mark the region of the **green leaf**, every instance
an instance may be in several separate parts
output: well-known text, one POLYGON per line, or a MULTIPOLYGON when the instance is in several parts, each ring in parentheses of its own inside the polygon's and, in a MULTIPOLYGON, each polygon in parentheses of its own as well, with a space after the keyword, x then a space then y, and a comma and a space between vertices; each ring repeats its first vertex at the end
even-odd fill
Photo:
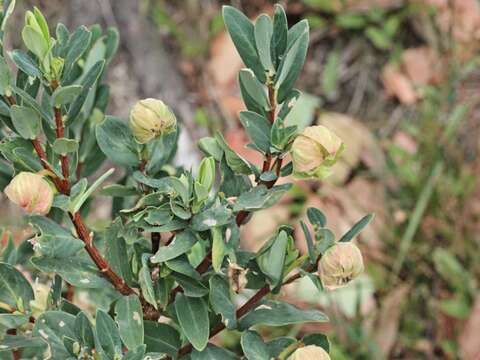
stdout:
POLYGON ((215 346, 211 344, 207 344, 209 345, 202 351, 198 351, 194 349, 191 355, 191 360, 239 360, 239 357, 233 353, 222 348, 215 346))
POLYGON ((248 68, 252 69, 259 80, 264 83, 266 79, 263 67, 260 61, 257 51, 255 43, 254 26, 248 18, 242 13, 233 7, 229 6, 223 6, 223 18, 227 29, 238 52, 243 61, 248 68))
POLYGON ((32 335, 43 338, 49 345, 52 359, 67 359, 70 355, 64 345, 63 339, 65 336, 74 339, 76 338, 74 330, 75 322, 75 316, 72 315, 65 312, 57 311, 46 311, 36 319, 35 325, 32 331, 32 335))
POLYGON ((334 50, 328 54, 326 64, 323 70, 322 75, 322 80, 321 82, 323 91, 328 98, 333 98, 337 90, 338 86, 338 75, 339 69, 338 69, 340 61, 340 56, 338 52, 334 50))
POLYGON ((144 357, 146 351, 146 347, 147 346, 144 345, 140 346, 136 349, 128 351, 122 359, 123 360, 142 360, 146 357, 144 357))
POLYGON ((33 290, 30 284, 18 270, 12 266, 8 264, 0 262, 0 302, 7 304, 16 309, 22 311, 29 308, 29 302, 34 299, 34 295, 33 290))
POLYGON ((287 39, 288 27, 287 18, 284 10, 282 6, 276 3, 275 7, 273 23, 273 34, 271 42, 271 48, 272 58, 274 62, 275 67, 278 65, 285 52, 287 45, 287 39))
POLYGON ((19 349, 25 349, 38 348, 45 347, 46 349, 47 343, 43 339, 39 337, 35 337, 16 335, 6 335, 2 339, 0 353, 1 354, 5 353, 3 352, 19 349))
POLYGON ((139 191, 134 187, 133 186, 129 186, 118 184, 111 184, 104 186, 101 190, 99 194, 103 196, 119 197, 123 197, 136 196, 140 195, 139 191))
POLYGON ((71 213, 75 213, 79 211, 82 206, 85 202, 102 183, 113 173, 115 169, 111 168, 102 175, 97 179, 95 181, 89 188, 72 199, 70 204, 69 209, 71 213))
POLYGON ((142 307, 137 295, 123 296, 118 300, 115 306, 115 320, 118 325, 120 336, 123 342, 128 349, 133 350, 144 343, 144 328, 142 307))
POLYGON ((73 103, 70 106, 66 119, 66 126, 70 125, 78 118, 81 111, 84 105, 89 94, 90 94, 93 87, 104 70, 105 60, 101 60, 96 63, 87 73, 83 78, 81 85, 83 90, 73 103))
POLYGON ((304 19, 304 20, 300 21, 293 26, 288 30, 287 37, 287 47, 286 51, 288 52, 299 38, 302 35, 307 31, 308 33, 309 29, 309 25, 308 20, 304 19))
POLYGON ((41 33, 37 32, 32 26, 27 25, 22 29, 21 36, 22 34, 22 39, 26 47, 39 58, 40 62, 42 62, 49 49, 49 45, 48 43, 41 33))
POLYGON ((3 2, 3 17, 1 21, 1 25, 0 29, 3 31, 5 31, 7 21, 12 14, 14 10, 16 2, 16 0, 8 0, 3 2))
POLYGON ((247 331, 242 334, 241 340, 241 344, 245 357, 249 360, 270 360, 271 358, 270 354, 266 345, 263 341, 262 337, 256 332, 252 331, 247 331))
POLYGON ((201 276, 200 275, 190 263, 187 256, 186 255, 182 255, 174 259, 170 260, 165 263, 169 269, 170 269, 178 273, 182 274, 199 281, 201 280, 201 276))
POLYGON ((327 249, 332 246, 335 242, 335 236, 331 230, 324 228, 317 230, 316 235, 317 242, 316 247, 318 251, 320 254, 324 254, 327 249))
POLYGON ((318 346, 322 348, 328 353, 330 352, 330 344, 328 339, 326 335, 318 333, 316 334, 311 334, 307 335, 302 338, 302 343, 303 343, 308 346, 309 345, 313 345, 318 346))
POLYGON ((313 241, 309 230, 306 224, 302 221, 300 222, 306 240, 310 262, 315 265, 317 256, 316 257, 313 241))
POLYGON ((76 339, 78 339, 82 348, 85 347, 88 349, 94 349, 94 338, 93 329, 90 321, 87 316, 84 312, 79 312, 75 318, 74 329, 76 335, 76 339))
POLYGON ((271 20, 269 16, 265 14, 261 14, 256 20, 254 28, 254 32, 255 42, 259 57, 264 69, 273 73, 274 67, 271 56, 271 45, 273 30, 273 25, 271 20))
POLYGON ((287 116, 290 112, 295 106, 297 102, 301 95, 300 91, 296 89, 294 89, 290 91, 290 92, 285 98, 279 111, 277 117, 283 120, 285 120, 287 116))
POLYGON ((63 80, 65 80, 73 66, 86 50, 88 49, 92 35, 90 31, 83 25, 75 30, 68 42, 67 47, 69 49, 65 58, 63 80))
POLYGON ((325 215, 318 209, 311 207, 307 209, 307 216, 309 220, 310 223, 314 226, 318 228, 322 228, 326 226, 327 224, 327 220, 325 215))
POLYGON ((222 316, 222 321, 228 329, 234 329, 237 325, 235 304, 233 302, 230 295, 230 287, 228 281, 222 276, 217 274, 213 276, 209 279, 210 289, 210 303, 214 312, 222 316))
POLYGON ((225 159, 228 165, 234 172, 246 175, 249 175, 253 172, 247 162, 234 151, 232 150, 226 142, 222 134, 217 132, 215 138, 220 147, 223 149, 225 155, 225 159))
POLYGON ((100 289, 101 288, 110 287, 110 285, 91 262, 78 257, 63 258, 35 257, 31 259, 32 264, 41 271, 49 273, 56 273, 62 277, 67 282, 77 287, 84 288, 100 289))
POLYGON ((259 114, 265 114, 270 107, 268 99, 264 87, 258 80, 250 69, 242 69, 239 73, 239 83, 243 99, 246 106, 248 110, 255 112, 259 114))
POLYGON ((112 318, 108 314, 102 310, 98 309, 96 313, 96 337, 103 350, 112 358, 122 353, 122 345, 120 336, 118 328, 116 324, 112 318))
POLYGON ((145 321, 144 326, 145 333, 144 335, 147 352, 162 353, 167 354, 174 358, 176 358, 178 350, 181 345, 180 337, 178 331, 171 326, 165 324, 152 321, 145 321))
POLYGON ((117 164, 127 166, 137 166, 140 162, 136 144, 135 143, 130 129, 126 123, 115 117, 107 116, 103 122, 97 125, 96 130, 96 136, 98 144, 103 153, 110 159, 117 164))
POLYGON ((270 136, 271 124, 265 117, 250 111, 242 111, 240 114, 240 120, 252 142, 255 144, 258 149, 265 153, 269 153, 270 143, 270 136))
POLYGON ((267 243, 267 247, 260 250, 257 258, 257 262, 263 274, 265 274, 272 282, 274 286, 278 285, 283 279, 283 269, 284 269, 286 253, 288 241, 288 234, 284 231, 280 231, 273 241, 267 243))
POLYGON ((62 86, 57 88, 53 93, 51 97, 51 105, 58 108, 62 105, 68 104, 74 101, 81 92, 83 87, 80 85, 70 85, 68 86, 62 86))
POLYGON ((360 14, 354 13, 343 13, 339 14, 335 17, 335 21, 338 26, 345 29, 360 29, 364 28, 367 24, 367 20, 366 17, 360 14))
MULTIPOLYGON (((29 322, 29 316, 20 314, 0 313, 0 338, 3 334, 2 333, 2 328, 9 329, 15 329, 29 322)), ((0 348, 0 352, 2 350, 1 346, 0 348)))
POLYGON ((142 293, 144 297, 147 302, 154 306, 155 309, 158 309, 158 307, 155 296, 155 292, 153 286, 152 278, 151 277, 150 270, 147 264, 143 264, 138 274, 138 279, 142 293))
POLYGON ((457 258, 454 254, 443 248, 437 247, 433 252, 432 256, 435 269, 446 282, 452 287, 459 290, 459 292, 468 293, 475 286, 471 286, 474 282, 467 270, 457 258))
POLYGON ((73 139, 63 138, 59 138, 57 139, 56 139, 53 145, 53 151, 57 154, 65 155, 69 153, 73 153, 77 152, 79 145, 78 141, 73 139))
POLYGON ((181 293, 176 296, 176 299, 174 305, 177 317, 182 330, 187 339, 188 339, 196 350, 201 351, 207 346, 209 336, 209 323, 208 308, 203 299, 188 297, 181 293))
POLYGON ((123 228, 121 219, 117 218, 106 230, 104 233, 105 249, 105 256, 107 261, 115 272, 123 278, 127 284, 131 285, 133 277, 131 268, 129 263, 129 259, 125 240, 121 234, 123 228))
POLYGON ((280 73, 276 81, 276 86, 278 90, 277 98, 279 103, 283 102, 292 89, 303 67, 308 49, 309 37, 308 24, 304 31, 293 44, 284 57, 280 66, 281 68, 280 73))
POLYGON ((150 261, 153 263, 159 263, 167 261, 177 257, 185 253, 190 250, 193 245, 197 242, 197 238, 192 232, 188 230, 184 230, 176 235, 172 242, 167 246, 162 246, 155 255, 151 257, 150 261))
POLYGON ((220 226, 224 225, 228 223, 232 220, 232 210, 225 205, 219 205, 207 209, 194 216, 192 220, 192 229, 196 231, 204 231, 216 226, 220 226))
POLYGON ((365 30, 365 34, 368 39, 372 42, 374 46, 381 50, 387 50, 391 48, 393 44, 391 39, 389 35, 380 28, 374 26, 370 26, 365 30))
POLYGON ((212 265, 214 269, 217 273, 220 272, 226 250, 226 246, 223 237, 223 233, 221 227, 211 227, 212 241, 212 265))
POLYGON ((240 320, 240 326, 245 329, 255 325, 280 326, 310 322, 328 322, 328 316, 317 310, 302 310, 290 304, 278 301, 264 301, 261 305, 254 310, 250 312, 240 320))
POLYGON ((346 233, 341 237, 339 241, 342 242, 346 242, 350 241, 356 236, 373 220, 374 216, 374 214, 369 214, 365 216, 360 220, 346 233))
POLYGON ((194 278, 189 277, 184 275, 180 273, 172 273, 172 277, 179 285, 184 290, 184 294, 189 297, 196 298, 200 298, 208 294, 209 291, 208 288, 199 281, 194 278))
POLYGON ((275 186, 270 189, 263 185, 256 186, 249 191, 241 194, 238 198, 233 208, 234 212, 238 212, 244 210, 251 211, 268 208, 276 203, 291 186, 290 184, 275 186))
POLYGON ((278 358, 283 351, 284 350, 291 345, 297 342, 295 338, 284 336, 286 337, 282 337, 276 338, 266 343, 269 352, 271 357, 276 359, 277 358, 278 358))
POLYGON ((10 110, 11 119, 15 129, 22 138, 31 140, 36 138, 40 132, 41 122, 39 117, 36 111, 29 107, 17 105, 13 105, 10 110))
POLYGON ((201 151, 208 156, 212 156, 217 162, 221 161, 223 154, 223 150, 215 138, 211 137, 204 137, 198 141, 198 145, 201 151))
POLYGON ((26 104, 36 111, 41 118, 42 118, 49 124, 53 127, 53 123, 52 116, 42 108, 38 102, 29 94, 25 91, 15 86, 12 86, 12 88, 13 92, 20 96, 24 103, 26 104))

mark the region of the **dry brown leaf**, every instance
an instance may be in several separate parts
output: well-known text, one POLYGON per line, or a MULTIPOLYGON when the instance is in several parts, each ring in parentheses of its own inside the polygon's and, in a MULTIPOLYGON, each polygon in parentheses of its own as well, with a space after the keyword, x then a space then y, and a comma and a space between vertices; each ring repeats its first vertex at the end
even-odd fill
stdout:
POLYGON ((464 327, 459 336, 458 341, 461 355, 463 360, 480 360, 480 295, 477 295, 475 302, 470 315, 464 327))
POLYGON ((430 84, 434 76, 435 66, 435 56, 432 49, 427 47, 419 47, 405 50, 402 55, 402 60, 403 70, 410 80, 415 85, 425 85, 430 84))
POLYGON ((418 99, 417 95, 410 80, 394 65, 389 64, 384 67, 382 74, 382 81, 387 95, 393 96, 398 98, 400 102, 407 105, 411 105, 415 103, 418 99))
POLYGON ((411 286, 404 284, 397 287, 383 299, 382 305, 380 311, 375 333, 374 338, 381 352, 385 358, 390 358, 388 356, 396 342, 398 332, 398 328, 403 304, 411 286))

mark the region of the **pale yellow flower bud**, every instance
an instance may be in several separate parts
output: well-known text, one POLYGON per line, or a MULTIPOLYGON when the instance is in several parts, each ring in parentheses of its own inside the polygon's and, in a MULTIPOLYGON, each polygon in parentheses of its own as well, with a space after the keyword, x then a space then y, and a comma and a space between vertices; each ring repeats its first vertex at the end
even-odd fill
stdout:
POLYGON ((305 128, 303 132, 296 137, 292 146, 291 152, 294 170, 294 175, 299 178, 306 178, 313 177, 322 179, 328 176, 330 172, 330 167, 334 165, 343 150, 344 146, 342 140, 325 126, 319 125, 305 128))
POLYGON ((147 99, 141 100, 136 103, 130 113, 130 127, 137 142, 144 144, 161 135, 170 133, 176 129, 176 118, 174 114, 164 102, 156 99, 149 98, 147 99))
POLYGON ((362 255, 358 247, 354 244, 350 242, 338 242, 327 250, 320 260, 318 270, 319 275, 323 286, 330 291, 344 286, 363 272, 364 268, 362 255))
POLYGON ((9 185, 5 189, 4 191, 7 197, 14 203, 24 209, 27 213, 43 215, 47 214, 50 210, 53 200, 54 193, 52 188, 48 182, 40 175, 33 173, 25 172, 21 172, 13 178, 9 185))
POLYGON ((328 353, 322 348, 318 346, 312 345, 307 345, 309 346, 302 347, 296 350, 287 360, 329 360, 331 359, 328 353))

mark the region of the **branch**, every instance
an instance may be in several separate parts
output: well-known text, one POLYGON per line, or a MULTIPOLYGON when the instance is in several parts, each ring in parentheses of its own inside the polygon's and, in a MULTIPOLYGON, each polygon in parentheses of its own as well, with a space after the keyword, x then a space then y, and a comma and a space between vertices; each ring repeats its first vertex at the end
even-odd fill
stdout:
MULTIPOLYGON (((259 301, 269 294, 271 290, 269 285, 266 285, 259 290, 242 306, 236 311, 236 318, 239 319, 245 315, 249 312, 257 307, 259 301)), ((209 339, 213 337, 222 331, 226 328, 223 323, 219 323, 210 330, 209 339)), ((190 343, 179 349, 178 354, 179 358, 190 353, 194 349, 190 343)), ((282 287, 293 282, 301 277, 301 273, 297 273, 289 278, 283 282, 282 287)), ((314 265, 310 265, 306 271, 311 272, 317 267, 314 265)), ((171 360, 171 358, 167 356, 166 360, 171 360)))
MULTIPOLYGON (((108 263, 103 257, 99 251, 93 244, 93 240, 91 235, 83 221, 81 214, 77 212, 68 214, 76 230, 78 238, 84 242, 86 251, 101 272, 110 281, 117 291, 124 295, 137 294, 118 274, 116 274, 108 263)), ((38 156, 43 167, 51 174, 53 183, 59 192, 66 195, 70 194, 70 186, 68 168, 68 159, 61 157, 62 167, 62 174, 65 179, 60 179, 55 173, 47 160, 47 157, 39 138, 32 139, 32 144, 38 156)), ((64 136, 64 130, 61 109, 54 108, 56 127, 56 137, 60 138, 64 136)), ((16 105, 16 100, 12 95, 6 98, 11 105, 16 105)), ((142 297, 141 297, 142 304, 146 303, 142 297)), ((53 88, 59 85, 52 84, 53 88)))

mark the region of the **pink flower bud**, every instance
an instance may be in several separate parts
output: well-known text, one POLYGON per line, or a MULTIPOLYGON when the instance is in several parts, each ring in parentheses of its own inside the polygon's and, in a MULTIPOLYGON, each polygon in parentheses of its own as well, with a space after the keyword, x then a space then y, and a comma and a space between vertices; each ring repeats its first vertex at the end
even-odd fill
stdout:
POLYGON ((24 209, 27 213, 43 215, 47 214, 50 210, 53 200, 54 191, 48 182, 40 175, 28 172, 21 172, 13 178, 9 185, 5 189, 4 191, 7 197, 14 203, 24 209))
POLYGON ((303 132, 295 138, 292 147, 291 152, 294 169, 294 175, 299 178, 306 178, 313 177, 322 179, 329 175, 330 167, 334 165, 343 150, 344 146, 342 140, 325 126, 319 125, 305 128, 303 132))
POLYGON ((363 271, 364 267, 362 255, 358 247, 354 244, 350 242, 338 242, 327 250, 320 260, 318 270, 319 275, 323 286, 329 290, 333 290, 345 286, 352 280, 360 275, 363 271))
POLYGON ((322 348, 318 346, 313 345, 309 345, 304 347, 298 348, 287 360, 329 360, 331 359, 328 353, 322 348))

